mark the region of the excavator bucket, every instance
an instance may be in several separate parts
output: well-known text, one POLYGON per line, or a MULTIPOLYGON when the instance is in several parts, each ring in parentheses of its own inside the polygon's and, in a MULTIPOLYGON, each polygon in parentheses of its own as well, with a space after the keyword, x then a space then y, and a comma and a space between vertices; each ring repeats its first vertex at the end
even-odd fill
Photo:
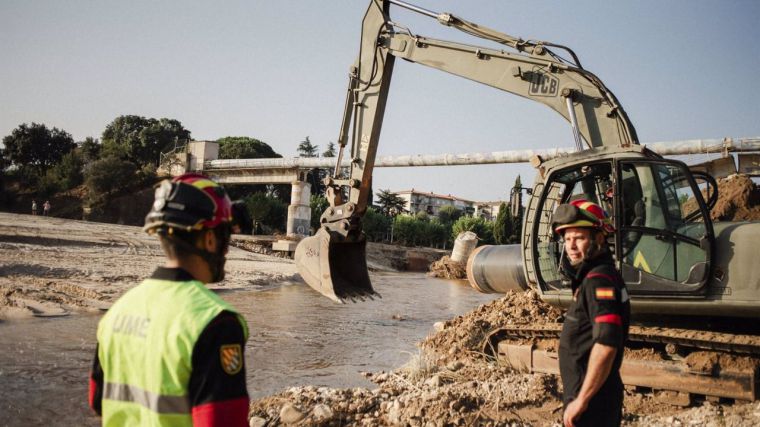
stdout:
POLYGON ((323 295, 337 302, 343 303, 346 299, 351 300, 369 298, 380 295, 376 294, 371 285, 366 262, 366 241, 363 236, 359 242, 350 242, 340 241, 324 229, 320 229, 315 235, 304 239, 296 246, 295 261, 299 272, 308 285, 323 295))

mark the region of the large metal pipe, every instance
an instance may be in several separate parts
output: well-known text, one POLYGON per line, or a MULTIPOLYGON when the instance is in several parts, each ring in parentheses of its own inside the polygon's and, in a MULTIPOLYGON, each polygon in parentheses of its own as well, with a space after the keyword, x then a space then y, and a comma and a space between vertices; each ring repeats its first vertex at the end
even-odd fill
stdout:
MULTIPOLYGON (((527 163, 535 155, 539 155, 545 160, 576 152, 571 148, 557 148, 542 150, 518 150, 472 153, 393 156, 377 156, 374 167, 450 166, 457 165, 527 163)), ((642 145, 662 155, 679 155, 733 152, 749 152, 760 151, 760 138, 727 138, 723 139, 710 139, 647 143, 642 145)), ((276 159, 246 159, 206 160, 205 169, 217 170, 247 168, 298 168, 305 169, 335 167, 336 158, 295 158, 287 159, 280 158, 276 159)), ((341 167, 350 167, 350 159, 343 159, 341 167)))
POLYGON ((468 259, 466 269, 468 281, 471 287, 483 293, 505 293, 511 290, 516 291, 523 291, 528 289, 528 284, 524 274, 522 262, 522 250, 519 244, 511 245, 487 245, 476 248, 468 259))

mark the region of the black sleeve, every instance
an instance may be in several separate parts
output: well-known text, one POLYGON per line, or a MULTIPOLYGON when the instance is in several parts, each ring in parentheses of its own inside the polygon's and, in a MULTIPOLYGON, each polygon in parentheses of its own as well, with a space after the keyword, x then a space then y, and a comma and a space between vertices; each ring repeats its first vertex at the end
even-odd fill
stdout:
POLYGON ((103 380, 104 376, 101 364, 100 363, 98 355, 99 346, 96 345, 94 358, 90 374, 89 384, 88 401, 91 408, 99 415, 101 415, 101 410, 103 387, 103 380))
POLYGON ((623 323, 624 319, 621 287, 615 283, 616 278, 611 275, 590 273, 587 277, 584 285, 586 302, 589 309, 589 319, 593 324, 592 334, 594 342, 618 348, 623 345, 623 323))
POLYGON ((223 311, 211 322, 201 334, 194 347, 192 358, 192 371, 189 383, 189 395, 191 406, 196 407, 206 404, 233 399, 248 398, 244 361, 245 339, 242 326, 234 313, 223 311))

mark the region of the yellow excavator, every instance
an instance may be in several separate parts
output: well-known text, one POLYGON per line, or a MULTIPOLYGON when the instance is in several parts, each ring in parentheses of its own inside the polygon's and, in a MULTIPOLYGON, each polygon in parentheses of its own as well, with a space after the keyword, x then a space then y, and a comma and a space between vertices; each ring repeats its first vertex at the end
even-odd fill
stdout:
POLYGON ((399 58, 457 75, 544 104, 563 116, 570 124, 577 149, 576 153, 547 161, 537 157, 533 163, 539 172, 527 206, 520 245, 495 248, 470 269, 471 283, 482 292, 504 292, 510 289, 536 289, 546 302, 564 307, 572 297, 558 273, 561 244, 550 228, 552 211, 560 203, 583 197, 607 207, 620 231, 611 243, 632 297, 635 312, 760 317, 760 267, 751 259, 753 243, 760 237, 760 223, 712 223, 708 211, 718 196, 715 181, 710 175, 690 171, 682 162, 665 159, 640 145, 633 125, 615 96, 598 77, 583 68, 575 53, 567 47, 553 43, 516 38, 447 13, 437 13, 397 0, 372 0, 363 19, 360 52, 350 74, 344 112, 338 140, 340 148, 334 173, 326 179, 329 207, 320 218, 321 227, 315 235, 301 241, 294 253, 300 274, 310 286, 336 302, 375 296, 368 273, 361 219, 366 210, 372 174, 395 58, 399 58), (430 17, 447 26, 504 46, 501 50, 422 37, 391 20, 388 12, 392 4, 430 17), (348 146, 351 160, 349 177, 341 176, 341 162, 348 146))

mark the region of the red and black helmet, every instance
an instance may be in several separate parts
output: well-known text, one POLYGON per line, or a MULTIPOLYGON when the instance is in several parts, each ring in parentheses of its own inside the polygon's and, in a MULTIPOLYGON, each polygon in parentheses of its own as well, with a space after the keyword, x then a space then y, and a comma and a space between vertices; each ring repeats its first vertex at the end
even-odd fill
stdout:
POLYGON ((223 224, 228 225, 232 220, 232 204, 224 188, 206 176, 199 174, 190 173, 176 177, 171 180, 163 180, 155 192, 155 199, 151 210, 146 217, 143 229, 150 233, 162 228, 174 228, 179 230, 190 231, 206 229, 213 229, 223 224))
POLYGON ((553 217, 553 227, 555 232, 561 234, 563 230, 570 228, 591 228, 602 232, 606 234, 614 232, 615 229, 609 216, 605 210, 597 204, 583 199, 579 199, 566 204, 561 204, 555 211, 553 217))

